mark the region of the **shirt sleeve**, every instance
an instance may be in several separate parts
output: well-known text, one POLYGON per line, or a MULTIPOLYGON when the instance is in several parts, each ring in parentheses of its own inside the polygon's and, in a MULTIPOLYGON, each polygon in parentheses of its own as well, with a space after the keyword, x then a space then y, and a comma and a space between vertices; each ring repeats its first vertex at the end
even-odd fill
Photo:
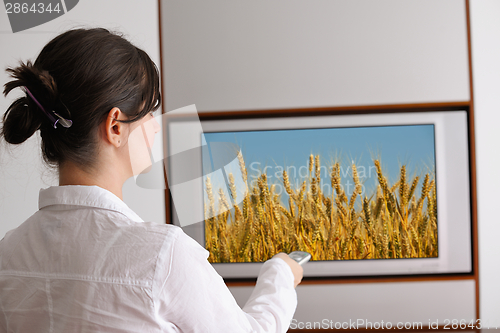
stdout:
POLYGON ((243 308, 243 310, 250 319, 249 320, 255 332, 286 332, 288 329, 297 305, 297 295, 294 286, 294 277, 291 269, 285 261, 279 258, 273 258, 264 263, 259 274, 256 285, 249 299, 243 308))
POLYGON ((207 260, 208 252, 180 229, 172 237, 168 237, 160 258, 158 264, 153 291, 155 295, 155 306, 158 319, 166 327, 173 325, 183 332, 194 332, 213 333, 229 332, 233 333, 244 332, 286 332, 293 316, 297 302, 297 298, 293 283, 294 278, 290 268, 284 261, 278 258, 271 259, 264 264, 260 272, 255 289, 243 309, 240 308, 221 277, 207 260))

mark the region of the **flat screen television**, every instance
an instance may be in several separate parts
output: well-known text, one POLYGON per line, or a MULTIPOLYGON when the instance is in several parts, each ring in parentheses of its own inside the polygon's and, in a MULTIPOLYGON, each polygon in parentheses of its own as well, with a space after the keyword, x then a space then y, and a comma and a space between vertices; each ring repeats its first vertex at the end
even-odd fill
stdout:
POLYGON ((468 273, 472 271, 471 221, 468 128, 467 111, 437 111, 433 112, 407 112, 346 115, 292 116, 241 119, 201 120, 199 130, 189 134, 182 119, 169 121, 167 142, 170 151, 182 151, 179 145, 201 148, 191 150, 189 163, 170 163, 168 176, 173 198, 173 223, 182 226, 186 232, 210 252, 209 260, 223 278, 255 278, 263 262, 278 252, 306 251, 312 254, 312 259, 305 268, 304 277, 337 277, 468 273), (197 218, 195 223, 181 223, 180 217, 187 212, 197 218), (182 184, 187 172, 200 175, 182 184))

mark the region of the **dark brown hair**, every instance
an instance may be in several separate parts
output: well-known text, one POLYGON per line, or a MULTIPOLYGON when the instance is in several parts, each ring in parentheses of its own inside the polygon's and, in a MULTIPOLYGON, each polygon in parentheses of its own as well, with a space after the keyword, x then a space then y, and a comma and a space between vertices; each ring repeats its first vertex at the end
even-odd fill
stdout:
POLYGON ((95 166, 98 141, 97 132, 99 126, 113 107, 117 107, 128 116, 127 123, 138 120, 159 107, 161 101, 159 83, 159 71, 147 54, 119 35, 100 29, 77 29, 68 31, 56 37, 45 46, 33 64, 29 61, 7 71, 14 80, 4 84, 4 96, 17 87, 27 87, 47 112, 54 111, 66 119, 71 119, 73 123, 69 129, 58 125, 56 129, 50 120, 29 96, 23 96, 12 103, 3 117, 3 125, 0 134, 10 144, 19 144, 25 141, 39 129, 42 140, 43 159, 50 165, 59 166, 66 161, 72 161, 87 169, 95 166))

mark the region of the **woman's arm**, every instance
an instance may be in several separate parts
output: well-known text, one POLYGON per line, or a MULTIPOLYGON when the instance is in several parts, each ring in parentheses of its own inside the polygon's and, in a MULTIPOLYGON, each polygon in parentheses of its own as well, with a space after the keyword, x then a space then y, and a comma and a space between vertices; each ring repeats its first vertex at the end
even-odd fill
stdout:
MULTIPOLYGON (((259 274, 256 286, 253 291, 249 299, 242 310, 250 317, 249 320, 253 328, 257 332, 286 332, 293 317, 297 304, 297 298, 295 290, 295 286, 294 275, 290 266, 282 256, 289 256, 285 254, 280 254, 265 262, 259 274)), ((301 266, 291 259, 295 265, 299 266, 301 272, 301 266)))
POLYGON ((158 264, 153 291, 155 298, 155 308, 159 321, 163 321, 166 327, 173 324, 183 332, 212 332, 217 333, 226 332, 230 333, 247 332, 286 332, 295 311, 297 300, 294 285, 294 275, 289 265, 283 260, 279 258, 274 258, 265 263, 262 268, 255 288, 248 302, 242 310, 238 305, 223 280, 207 260, 208 252, 195 241, 179 229, 167 237, 158 264))

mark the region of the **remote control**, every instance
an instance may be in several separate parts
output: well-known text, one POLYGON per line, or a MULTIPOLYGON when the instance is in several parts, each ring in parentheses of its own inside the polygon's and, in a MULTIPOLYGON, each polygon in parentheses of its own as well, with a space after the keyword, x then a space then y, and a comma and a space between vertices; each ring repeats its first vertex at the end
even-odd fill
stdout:
POLYGON ((307 262, 311 259, 311 254, 308 253, 303 251, 294 251, 289 254, 289 257, 296 261, 298 264, 302 265, 307 262))

